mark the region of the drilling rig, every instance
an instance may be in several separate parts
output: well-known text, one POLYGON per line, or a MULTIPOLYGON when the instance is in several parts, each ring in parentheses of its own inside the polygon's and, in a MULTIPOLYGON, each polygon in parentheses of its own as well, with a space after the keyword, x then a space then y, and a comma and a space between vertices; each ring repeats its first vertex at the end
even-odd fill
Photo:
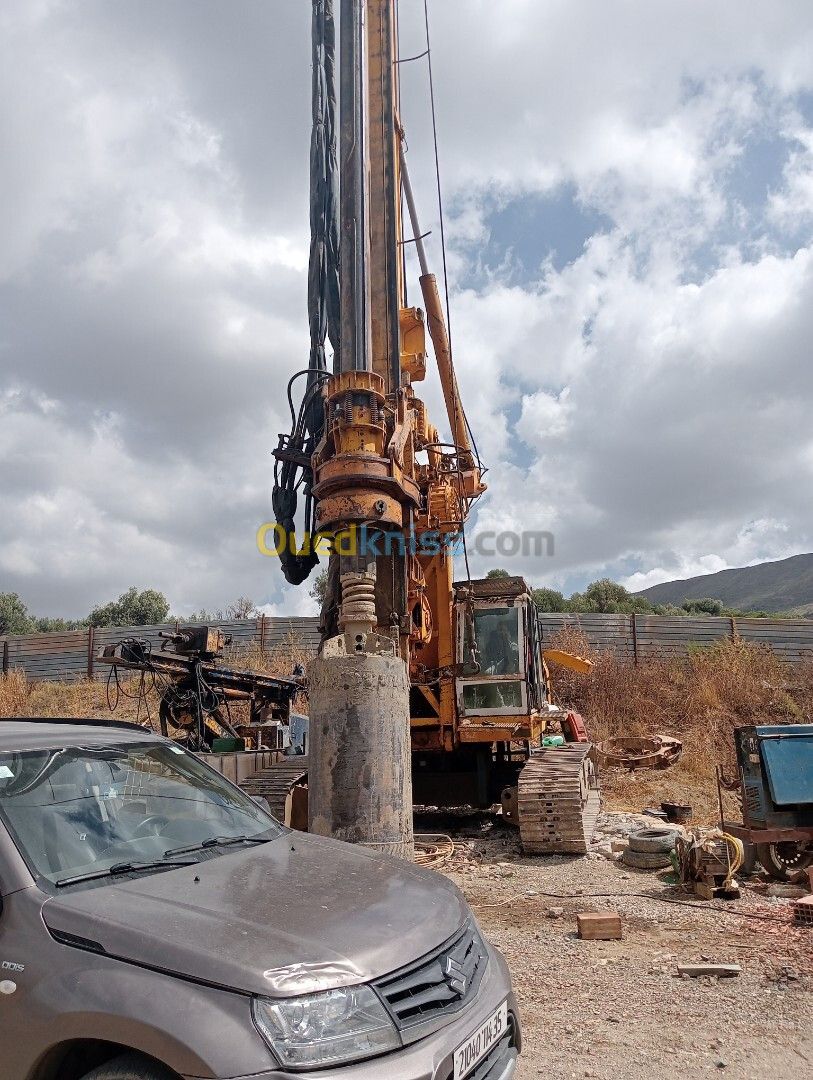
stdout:
POLYGON ((334 0, 313 0, 313 128, 311 159, 310 363, 301 375, 307 384, 291 433, 279 437, 273 506, 283 534, 294 537, 298 495, 303 498, 305 545, 292 544, 282 554, 284 576, 298 585, 317 564, 319 544, 329 548, 327 594, 322 611, 322 648, 310 668, 309 828, 409 858, 412 851, 412 801, 437 806, 489 806, 501 800, 506 818, 518 824, 526 852, 585 852, 598 814, 598 782, 582 718, 550 703, 547 659, 587 672, 589 661, 543 649, 538 618, 527 584, 520 578, 454 581, 454 562, 473 503, 486 491, 481 464, 457 387, 447 320, 436 279, 430 271, 408 168, 399 89, 399 61, 395 0, 341 0, 339 117, 337 126, 334 0), (445 404, 448 437, 442 438, 415 389, 427 375, 429 335, 445 404), (422 307, 407 304, 404 249, 407 242, 416 248, 422 307), (333 371, 327 371, 326 337, 334 350, 333 371), (405 216, 413 235, 404 237, 405 216))

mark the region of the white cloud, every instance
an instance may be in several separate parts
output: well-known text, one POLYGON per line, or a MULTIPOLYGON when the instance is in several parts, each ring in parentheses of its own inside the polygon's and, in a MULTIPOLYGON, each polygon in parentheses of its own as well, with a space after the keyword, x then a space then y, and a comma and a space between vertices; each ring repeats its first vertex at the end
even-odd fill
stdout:
POLYGON ((274 603, 260 605, 259 611, 269 617, 282 618, 311 617, 319 615, 319 604, 311 598, 307 589, 303 587, 284 586, 281 592, 280 600, 274 603))
MULTIPOLYGON (((802 492, 813 468, 808 432, 813 380, 808 354, 813 306, 811 116, 800 91, 813 89, 813 30, 806 0, 728 5, 626 0, 610 5, 576 0, 447 0, 430 8, 451 272, 455 355, 467 409, 490 474, 474 530, 545 528, 555 532, 555 557, 513 563, 536 580, 575 585, 607 572, 637 584, 790 554, 811 546, 813 522, 802 492), (556 262, 544 223, 512 237, 505 222, 524 196, 569 223, 574 255, 556 262), (580 235, 579 211, 602 224, 580 235)), ((10 0, 0 13, 0 92, 10 105, 0 120, 0 180, 7 212, 0 225, 0 457, 0 590, 16 589, 39 614, 80 615, 133 584, 164 589, 178 612, 224 606, 243 593, 274 614, 311 611, 306 588, 284 589, 278 567, 255 550, 255 528, 270 516, 271 449, 288 422, 285 383, 307 358, 306 274, 310 57, 308 5, 109 4, 109 0, 10 0)), ((420 62, 402 67, 412 175, 434 268, 441 269, 424 69, 420 62)), ((404 54, 422 52, 420 5, 401 5, 404 54)), ((442 399, 435 377, 424 386, 433 419, 442 422, 442 399)))
POLYGON ((684 579, 692 577, 716 573, 729 568, 729 564, 724 559, 717 555, 713 554, 699 557, 696 561, 688 561, 681 559, 677 564, 670 567, 658 567, 646 572, 638 572, 622 580, 622 584, 632 592, 639 592, 661 583, 677 579, 684 579))
POLYGON ((785 184, 783 188, 773 193, 770 200, 769 211, 771 218, 786 228, 795 230, 802 226, 809 226, 813 215, 813 128, 806 126, 797 120, 796 124, 784 134, 793 147, 784 171, 785 184))

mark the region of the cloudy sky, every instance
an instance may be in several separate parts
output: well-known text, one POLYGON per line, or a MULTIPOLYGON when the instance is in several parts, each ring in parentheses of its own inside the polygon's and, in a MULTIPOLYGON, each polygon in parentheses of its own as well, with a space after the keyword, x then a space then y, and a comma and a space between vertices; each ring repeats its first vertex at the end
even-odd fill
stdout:
MULTIPOLYGON (((606 574, 635 586, 812 550, 813 512, 809 495, 813 466, 813 15, 809 0, 720 0, 429 0, 449 245, 454 345, 462 389, 491 483, 471 531, 545 529, 555 535, 555 556, 495 561, 566 592, 606 574)), ((287 590, 276 563, 256 551, 255 530, 270 517, 271 449, 287 424, 283 385, 307 358, 306 294, 310 4, 305 0, 3 0, 0 21, 0 591, 17 591, 36 615, 80 616, 132 585, 164 590, 176 613, 223 606, 243 593, 276 614, 308 611, 307 588, 287 590)), ((424 64, 403 66, 409 154, 432 262, 441 268, 424 64)), ((424 49, 421 0, 400 0, 404 57, 424 49)), ((430 382, 425 393, 439 419, 439 388, 430 382)), ((474 572, 495 562, 476 556, 474 572)))

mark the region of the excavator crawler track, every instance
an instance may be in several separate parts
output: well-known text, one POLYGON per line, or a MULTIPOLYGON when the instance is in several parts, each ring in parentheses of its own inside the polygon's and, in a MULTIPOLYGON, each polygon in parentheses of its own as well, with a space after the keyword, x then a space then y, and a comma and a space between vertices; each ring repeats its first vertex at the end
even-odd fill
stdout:
POLYGON ((265 769, 260 770, 246 777, 239 785, 246 794, 265 798, 273 815, 285 824, 288 797, 294 787, 307 781, 308 763, 307 757, 287 758, 265 769))
POLYGON ((585 743, 575 743, 564 747, 536 750, 520 772, 518 787, 518 812, 520 835, 525 854, 585 854, 595 831, 600 805, 598 780, 592 756, 592 745, 585 743))

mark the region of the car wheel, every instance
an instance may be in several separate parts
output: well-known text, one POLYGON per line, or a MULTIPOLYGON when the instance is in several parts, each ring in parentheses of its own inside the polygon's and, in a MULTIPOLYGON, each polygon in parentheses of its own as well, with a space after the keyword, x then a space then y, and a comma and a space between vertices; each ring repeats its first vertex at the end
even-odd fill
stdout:
POLYGON ((813 849, 805 847, 794 841, 788 841, 772 844, 756 844, 759 861, 764 869, 775 879, 781 881, 786 881, 796 872, 805 869, 813 863, 813 849))
POLYGON ((645 869, 649 870, 666 868, 671 865, 670 855, 662 852, 640 852, 627 847, 622 854, 622 861, 627 865, 639 869, 645 869))
POLYGON ((128 1053, 112 1060, 88 1073, 82 1080, 178 1080, 177 1074, 166 1068, 138 1054, 128 1053))
POLYGON ((668 855, 675 847, 676 838, 679 834, 676 830, 665 828, 652 828, 640 830, 631 834, 628 838, 629 847, 633 852, 668 855))

